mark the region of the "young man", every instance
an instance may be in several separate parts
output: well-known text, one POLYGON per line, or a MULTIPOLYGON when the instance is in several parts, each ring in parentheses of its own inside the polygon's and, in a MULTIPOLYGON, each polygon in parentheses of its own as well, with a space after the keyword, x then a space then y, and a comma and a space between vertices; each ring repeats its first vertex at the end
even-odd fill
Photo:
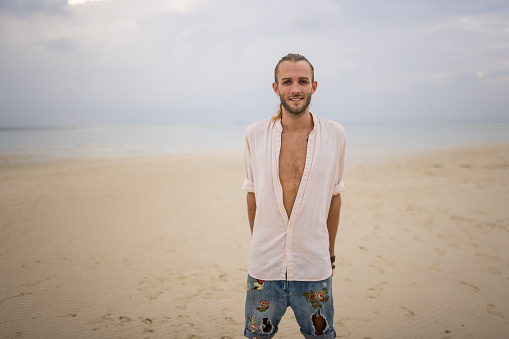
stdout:
POLYGON ((307 338, 332 338, 336 336, 333 325, 332 270, 334 266, 334 246, 338 226, 341 203, 340 193, 344 190, 343 177, 345 151, 345 132, 341 125, 309 113, 309 106, 312 94, 316 91, 317 83, 314 79, 314 68, 306 58, 298 54, 289 54, 280 60, 275 69, 274 91, 280 98, 281 104, 277 116, 254 123, 247 128, 246 135, 245 164, 246 177, 243 188, 247 193, 248 216, 252 235, 248 269, 248 285, 245 311, 246 323, 244 335, 249 338, 270 338, 275 335, 279 323, 288 306, 292 307, 302 333, 307 338))

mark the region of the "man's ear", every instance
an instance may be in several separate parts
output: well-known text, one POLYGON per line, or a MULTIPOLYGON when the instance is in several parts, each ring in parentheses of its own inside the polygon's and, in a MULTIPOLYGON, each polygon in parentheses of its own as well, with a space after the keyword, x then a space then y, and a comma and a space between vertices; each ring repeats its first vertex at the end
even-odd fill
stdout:
POLYGON ((273 82, 272 85, 273 89, 277 96, 278 95, 279 97, 279 88, 277 83, 275 82, 273 82))
POLYGON ((317 88, 317 81, 313 81, 312 86, 312 94, 314 94, 317 88))

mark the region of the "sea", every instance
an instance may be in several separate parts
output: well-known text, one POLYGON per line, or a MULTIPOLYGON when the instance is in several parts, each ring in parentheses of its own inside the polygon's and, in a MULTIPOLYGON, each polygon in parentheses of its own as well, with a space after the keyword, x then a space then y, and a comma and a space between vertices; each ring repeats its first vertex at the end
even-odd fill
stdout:
MULTIPOLYGON (((36 162, 70 158, 95 158, 214 152, 243 152, 246 125, 216 126, 178 125, 163 125, 161 126, 122 126, 55 128, 0 128, 0 163, 36 162)), ((347 135, 347 159, 350 165, 383 158, 390 154, 411 153, 418 151, 476 145, 509 143, 509 123, 431 123, 427 124, 344 124, 347 135)))

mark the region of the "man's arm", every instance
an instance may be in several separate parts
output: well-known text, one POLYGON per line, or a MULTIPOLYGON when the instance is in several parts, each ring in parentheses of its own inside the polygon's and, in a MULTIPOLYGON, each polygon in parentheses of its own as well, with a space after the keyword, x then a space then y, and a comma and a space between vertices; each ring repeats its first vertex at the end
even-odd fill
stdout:
POLYGON ((336 195, 332 196, 332 198, 328 216, 327 221, 327 225, 329 236, 329 247, 330 257, 334 256, 335 244, 336 237, 338 228, 339 222, 341 203, 341 193, 336 195))
POLYGON ((256 211, 256 205, 255 194, 251 192, 249 192, 248 191, 246 201, 247 199, 248 218, 250 226, 251 231, 251 235, 253 232, 254 223, 256 211))

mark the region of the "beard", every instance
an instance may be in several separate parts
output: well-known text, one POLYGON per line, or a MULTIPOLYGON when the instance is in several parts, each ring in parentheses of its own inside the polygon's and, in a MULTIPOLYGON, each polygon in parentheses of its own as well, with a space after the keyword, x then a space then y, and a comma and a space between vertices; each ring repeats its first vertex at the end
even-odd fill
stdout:
POLYGON ((301 106, 293 107, 291 105, 289 101, 285 97, 281 96, 280 97, 281 104, 286 110, 288 112, 296 116, 300 116, 301 115, 306 111, 310 104, 311 100, 311 94, 307 95, 304 95, 304 102, 301 106))

